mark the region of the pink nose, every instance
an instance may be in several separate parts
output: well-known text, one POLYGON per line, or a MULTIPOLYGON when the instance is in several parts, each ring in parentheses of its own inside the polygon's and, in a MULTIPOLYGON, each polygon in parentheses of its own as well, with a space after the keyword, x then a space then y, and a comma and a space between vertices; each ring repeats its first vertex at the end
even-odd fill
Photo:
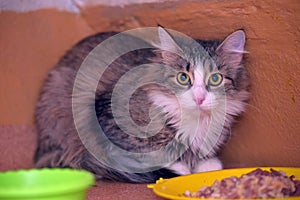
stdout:
POLYGON ((197 105, 201 105, 205 99, 205 97, 195 97, 194 99, 197 105))
POLYGON ((194 85, 192 89, 193 97, 194 100, 197 105, 200 106, 205 101, 207 93, 205 87, 202 85, 201 85, 197 84, 199 85, 194 85))

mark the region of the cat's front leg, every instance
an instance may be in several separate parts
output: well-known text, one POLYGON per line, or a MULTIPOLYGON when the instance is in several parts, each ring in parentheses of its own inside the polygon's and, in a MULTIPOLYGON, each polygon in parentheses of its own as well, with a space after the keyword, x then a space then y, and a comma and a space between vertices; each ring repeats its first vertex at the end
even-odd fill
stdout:
POLYGON ((171 164, 168 167, 167 165, 167 169, 168 169, 179 175, 184 175, 191 174, 191 170, 190 169, 187 165, 187 164, 183 162, 178 161, 176 162, 175 162, 171 164))
POLYGON ((222 163, 217 157, 213 157, 215 158, 210 158, 199 162, 196 167, 192 170, 192 173, 204 172, 208 171, 221 170, 223 168, 222 163))

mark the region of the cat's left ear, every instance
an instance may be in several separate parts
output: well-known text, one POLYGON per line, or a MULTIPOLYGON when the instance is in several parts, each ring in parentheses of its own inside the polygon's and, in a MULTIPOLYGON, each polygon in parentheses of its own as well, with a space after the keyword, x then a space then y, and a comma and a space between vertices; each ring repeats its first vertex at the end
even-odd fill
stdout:
POLYGON ((174 53, 178 53, 182 51, 181 49, 171 35, 167 30, 160 26, 158 26, 158 31, 159 43, 157 44, 152 44, 156 47, 162 50, 169 51, 174 53))
POLYGON ((245 42, 245 35, 244 31, 240 30, 239 30, 235 32, 234 32, 227 37, 217 48, 216 51, 218 55, 226 64, 233 65, 238 65, 241 63, 243 56, 244 53, 248 53, 248 52, 244 50, 245 42))

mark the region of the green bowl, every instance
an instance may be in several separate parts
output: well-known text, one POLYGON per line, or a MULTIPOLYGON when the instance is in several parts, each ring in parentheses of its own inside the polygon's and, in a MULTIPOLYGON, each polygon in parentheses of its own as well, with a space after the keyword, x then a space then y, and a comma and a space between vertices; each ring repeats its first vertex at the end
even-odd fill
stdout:
POLYGON ((52 168, 54 169, 33 169, 29 170, 9 171, 0 173, 0 199, 11 200, 78 200, 84 200, 86 196, 87 189, 95 183, 94 176, 89 172, 80 170, 70 169, 52 168))

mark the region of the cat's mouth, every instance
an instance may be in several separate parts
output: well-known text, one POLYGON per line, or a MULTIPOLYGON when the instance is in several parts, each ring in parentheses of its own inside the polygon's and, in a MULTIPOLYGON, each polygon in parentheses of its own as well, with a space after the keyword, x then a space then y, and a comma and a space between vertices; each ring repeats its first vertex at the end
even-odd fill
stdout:
POLYGON ((179 101, 180 102, 180 106, 181 108, 189 111, 189 112, 193 112, 196 110, 202 112, 206 112, 210 111, 216 107, 217 106, 217 102, 211 97, 208 94, 205 98, 201 99, 193 98, 189 95, 185 95, 181 97, 179 101))
POLYGON ((203 99, 193 99, 194 103, 193 101, 194 106, 193 107, 198 110, 203 111, 209 111, 213 109, 216 105, 216 104, 211 98, 207 97, 203 99))
POLYGON ((212 107, 210 105, 204 104, 200 104, 202 105, 195 105, 196 109, 202 112, 207 112, 212 110, 212 107))

